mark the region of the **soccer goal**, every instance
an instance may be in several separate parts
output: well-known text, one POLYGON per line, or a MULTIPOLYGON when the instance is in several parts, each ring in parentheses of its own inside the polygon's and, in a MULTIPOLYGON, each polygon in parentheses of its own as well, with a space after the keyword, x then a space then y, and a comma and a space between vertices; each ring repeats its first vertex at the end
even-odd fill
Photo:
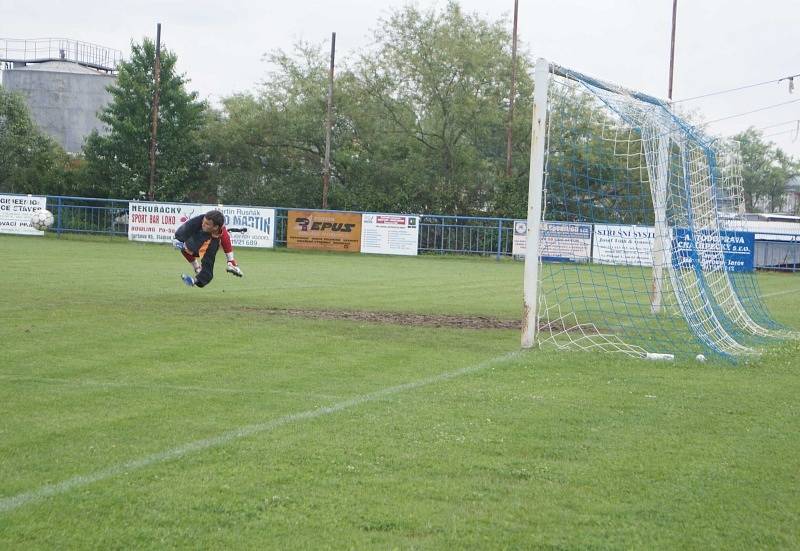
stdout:
POLYGON ((760 299, 753 269, 753 237, 731 223, 742 204, 739 158, 734 145, 711 139, 674 112, 665 101, 614 85, 541 60, 536 64, 524 292, 523 348, 534 346, 617 352, 639 357, 668 358, 676 354, 714 353, 733 358, 754 354, 763 341, 797 336, 774 321, 760 299))

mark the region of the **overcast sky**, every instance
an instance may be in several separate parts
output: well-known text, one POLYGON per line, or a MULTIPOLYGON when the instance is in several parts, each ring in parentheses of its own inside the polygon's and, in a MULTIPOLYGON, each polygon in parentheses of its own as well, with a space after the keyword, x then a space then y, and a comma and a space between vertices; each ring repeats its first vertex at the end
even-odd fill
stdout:
MULTIPOLYGON (((321 44, 327 49, 331 32, 337 32, 337 60, 354 59, 354 52, 370 43, 379 19, 409 3, 423 9, 444 7, 446 0, 338 0, 310 0, 293 2, 269 0, 163 0, 159 1, 41 0, 0 0, 0 38, 63 37, 94 43, 128 52, 130 41, 154 35, 157 21, 162 23, 162 42, 178 55, 179 69, 191 80, 190 87, 213 102, 226 95, 255 90, 270 69, 262 59, 264 53, 278 49, 289 50, 299 40, 321 44)), ((672 0, 519 0, 519 36, 522 47, 533 54, 597 77, 662 98, 667 97, 672 0)), ((800 0, 678 0, 676 55, 673 98, 677 100, 777 79, 800 73, 800 0)), ((800 76, 791 95, 787 81, 680 103, 711 121, 756 110, 760 111, 714 123, 710 127, 716 134, 729 135, 752 126, 763 130, 764 136, 795 157, 800 158, 800 138, 797 134, 800 111, 800 76), (759 110, 782 103, 786 105, 759 110)), ((460 6, 489 20, 505 20, 511 30, 514 0, 461 0, 460 6)))

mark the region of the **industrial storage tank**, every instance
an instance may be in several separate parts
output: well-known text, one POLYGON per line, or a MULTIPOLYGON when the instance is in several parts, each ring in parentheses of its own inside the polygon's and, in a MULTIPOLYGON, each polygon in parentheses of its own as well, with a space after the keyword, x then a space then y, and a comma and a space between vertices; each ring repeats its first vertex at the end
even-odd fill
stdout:
POLYGON ((99 112, 111 102, 111 96, 106 87, 115 84, 117 64, 121 61, 121 52, 100 46, 67 39, 0 39, 0 62, 4 63, 2 74, 2 85, 8 91, 20 93, 25 99, 34 120, 41 129, 71 154, 80 152, 85 139, 95 128, 102 133, 108 131, 98 118, 99 112))

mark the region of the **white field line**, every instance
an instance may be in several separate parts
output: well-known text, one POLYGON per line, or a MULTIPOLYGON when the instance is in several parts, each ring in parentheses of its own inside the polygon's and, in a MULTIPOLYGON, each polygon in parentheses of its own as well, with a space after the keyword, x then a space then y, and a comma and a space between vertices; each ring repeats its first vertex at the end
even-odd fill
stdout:
POLYGON ((126 473, 185 456, 189 454, 224 445, 233 441, 269 431, 290 424, 328 415, 394 395, 481 371, 520 356, 523 352, 515 351, 492 358, 476 365, 395 386, 389 387, 328 406, 287 415, 262 423, 245 426, 208 438, 186 443, 179 446, 113 466, 85 475, 76 476, 58 483, 45 485, 33 490, 0 499, 0 513, 8 512, 29 504, 126 473))
POLYGON ((796 293, 800 294, 800 290, 796 289, 792 289, 790 290, 786 290, 777 292, 769 293, 761 295, 762 298, 765 298, 777 296, 794 293, 796 293))
POLYGON ((135 388, 156 391, 162 390, 188 392, 235 394, 274 394, 324 399, 337 399, 341 397, 336 395, 299 392, 286 390, 270 389, 261 390, 255 389, 218 388, 180 385, 135 383, 91 380, 87 379, 81 380, 76 380, 60 378, 5 375, 0 375, 0 379, 12 382, 27 382, 47 384, 56 384, 72 388, 79 387, 120 388, 135 388))

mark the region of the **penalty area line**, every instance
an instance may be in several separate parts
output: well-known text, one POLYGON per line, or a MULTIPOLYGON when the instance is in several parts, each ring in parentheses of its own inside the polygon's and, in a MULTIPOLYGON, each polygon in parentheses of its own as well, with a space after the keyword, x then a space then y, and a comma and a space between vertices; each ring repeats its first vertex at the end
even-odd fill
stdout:
POLYGON ((514 351, 495 357, 475 365, 410 382, 386 388, 336 403, 332 405, 283 416, 263 423, 248 425, 208 438, 186 443, 179 446, 106 468, 93 473, 73 477, 58 483, 45 485, 33 490, 0 499, 0 514, 12 511, 28 504, 41 501, 47 498, 66 493, 72 490, 124 474, 191 454, 227 444, 236 440, 267 432, 283 426, 328 415, 391 396, 478 372, 519 357, 524 352, 514 351))
POLYGON ((786 290, 777 292, 769 293, 761 295, 761 298, 766 298, 784 295, 787 294, 791 294, 800 292, 800 291, 796 289, 792 289, 790 290, 786 290))

